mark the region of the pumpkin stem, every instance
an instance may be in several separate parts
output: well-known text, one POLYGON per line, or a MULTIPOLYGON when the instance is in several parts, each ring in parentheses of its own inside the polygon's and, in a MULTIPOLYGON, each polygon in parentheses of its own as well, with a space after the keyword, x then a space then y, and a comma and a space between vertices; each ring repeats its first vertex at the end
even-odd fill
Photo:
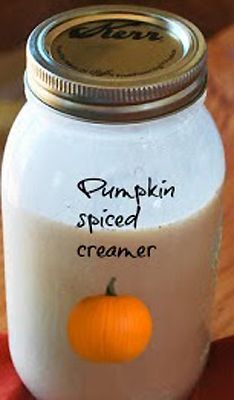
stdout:
POLYGON ((114 285, 115 285, 116 279, 115 277, 112 277, 107 287, 106 292, 106 296, 117 296, 114 285))

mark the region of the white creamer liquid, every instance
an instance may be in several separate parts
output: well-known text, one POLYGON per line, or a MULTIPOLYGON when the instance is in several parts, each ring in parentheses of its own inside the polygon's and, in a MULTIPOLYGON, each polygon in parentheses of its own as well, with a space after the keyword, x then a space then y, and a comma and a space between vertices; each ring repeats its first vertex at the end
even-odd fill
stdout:
POLYGON ((221 222, 221 188, 224 176, 223 151, 219 137, 212 121, 205 111, 194 105, 194 110, 185 110, 173 116, 148 123, 118 126, 86 123, 61 116, 54 113, 28 104, 24 107, 15 123, 7 143, 3 169, 3 214, 8 318, 11 355, 18 372, 26 385, 39 400, 180 400, 194 384, 204 366, 209 344, 209 314, 215 279, 215 269, 221 222), (83 360, 71 350, 67 336, 67 321, 71 310, 77 302, 85 297, 105 293, 106 286, 113 276, 117 278, 116 289, 118 294, 128 294, 138 297, 149 307, 153 320, 153 335, 145 352, 136 360, 126 364, 97 364, 83 360), (130 192, 135 184, 145 186, 149 176, 156 184, 165 179, 176 188, 175 196, 162 199, 141 198, 142 208, 137 229, 101 230, 96 228, 91 235, 87 229, 76 228, 80 212, 102 215, 104 207, 116 216, 120 213, 126 216, 136 211, 136 204, 130 199, 107 200, 97 193, 89 200, 77 188, 78 181, 91 177, 103 178, 111 185, 126 187, 130 192), (92 257, 79 257, 76 250, 81 245, 128 247, 134 254, 139 246, 155 245, 157 249, 151 252, 151 257, 138 258, 124 257, 99 258, 93 252, 92 257))
POLYGON ((186 218, 156 229, 144 229, 121 231, 97 231, 90 235, 87 231, 42 217, 5 204, 5 252, 7 267, 8 315, 10 334, 10 344, 14 363, 21 377, 35 396, 41 400, 170 400, 182 398, 193 385, 202 370, 208 350, 209 338, 209 314, 215 278, 215 266, 220 233, 221 215, 220 193, 218 191, 205 206, 186 218), (95 364, 81 359, 70 349, 66 327, 69 314, 74 305, 84 297, 104 293, 106 285, 113 275, 117 278, 116 290, 120 294, 131 294, 138 297, 149 307, 153 320, 153 335, 147 350, 136 360, 126 364, 95 364), (154 244, 158 247, 149 257, 133 259, 129 258, 99 258, 95 256, 79 258, 76 252, 77 247, 82 243, 109 246, 126 246, 134 252, 138 246, 154 244))

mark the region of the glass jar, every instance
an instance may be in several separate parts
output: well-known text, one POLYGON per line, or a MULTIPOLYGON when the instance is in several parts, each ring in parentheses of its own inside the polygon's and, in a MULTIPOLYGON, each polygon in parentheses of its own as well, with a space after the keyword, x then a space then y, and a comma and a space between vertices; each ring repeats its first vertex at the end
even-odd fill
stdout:
POLYGON ((11 130, 4 155, 2 191, 7 304, 10 350, 15 367, 24 383, 38 400, 175 400, 185 398, 193 387, 204 367, 209 349, 209 322, 214 289, 222 219, 222 189, 225 171, 223 147, 216 127, 204 104, 206 85, 206 47, 201 33, 190 23, 174 15, 157 10, 131 7, 108 6, 79 9, 54 17, 40 25, 29 38, 25 81, 27 100, 11 130))

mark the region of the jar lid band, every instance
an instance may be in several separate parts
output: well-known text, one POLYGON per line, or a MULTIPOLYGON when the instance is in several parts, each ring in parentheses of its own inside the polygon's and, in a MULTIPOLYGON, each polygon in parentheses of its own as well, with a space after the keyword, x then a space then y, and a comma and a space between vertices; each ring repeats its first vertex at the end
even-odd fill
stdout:
POLYGON ((27 47, 27 65, 25 82, 29 90, 43 102, 56 109, 74 116, 100 121, 133 121, 161 116, 182 108, 196 101, 205 90, 207 77, 206 58, 207 49, 203 35, 193 24, 184 19, 173 14, 155 9, 132 6, 100 6, 75 9, 52 17, 38 26, 29 37, 27 47))

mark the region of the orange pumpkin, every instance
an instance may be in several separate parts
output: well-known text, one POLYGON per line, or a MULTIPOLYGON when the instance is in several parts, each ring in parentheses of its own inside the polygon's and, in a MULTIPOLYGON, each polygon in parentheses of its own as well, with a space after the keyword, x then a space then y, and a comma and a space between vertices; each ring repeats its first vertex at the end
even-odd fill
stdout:
POLYGON ((105 295, 101 295, 85 298, 74 307, 69 317, 68 324, 68 335, 71 346, 74 351, 84 359, 94 362, 119 363, 131 361, 139 356, 146 348, 149 342, 152 332, 152 319, 149 310, 142 301, 135 297, 128 295, 117 296, 114 289, 115 278, 112 278, 107 288, 105 295))

